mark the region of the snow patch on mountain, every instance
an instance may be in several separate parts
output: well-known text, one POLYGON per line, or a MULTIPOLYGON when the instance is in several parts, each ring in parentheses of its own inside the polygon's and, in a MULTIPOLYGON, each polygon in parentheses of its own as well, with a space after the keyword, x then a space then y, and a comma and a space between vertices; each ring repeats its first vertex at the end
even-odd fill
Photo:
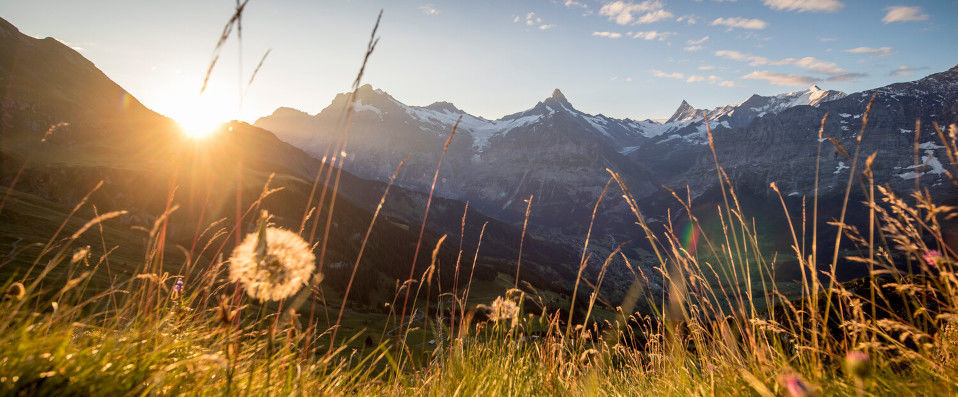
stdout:
POLYGON ((943 165, 934 154, 934 149, 929 150, 925 150, 924 155, 922 158, 922 163, 918 165, 913 165, 903 168, 913 170, 896 175, 899 177, 906 180, 914 179, 923 175, 928 174, 941 175, 946 172, 943 165))
POLYGON ((361 112, 368 111, 374 113, 382 119, 382 111, 374 106, 362 103, 361 101, 357 101, 354 106, 355 112, 361 112))

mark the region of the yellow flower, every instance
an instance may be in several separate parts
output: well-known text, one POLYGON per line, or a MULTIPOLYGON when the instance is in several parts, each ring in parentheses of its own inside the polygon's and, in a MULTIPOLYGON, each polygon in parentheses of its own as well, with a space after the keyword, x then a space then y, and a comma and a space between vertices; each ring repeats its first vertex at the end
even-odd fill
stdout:
POLYGON ((315 257, 306 241, 295 233, 282 229, 263 225, 258 233, 250 233, 234 250, 230 260, 230 281, 240 282, 249 296, 261 300, 279 300, 293 295, 309 281, 315 267, 315 257))

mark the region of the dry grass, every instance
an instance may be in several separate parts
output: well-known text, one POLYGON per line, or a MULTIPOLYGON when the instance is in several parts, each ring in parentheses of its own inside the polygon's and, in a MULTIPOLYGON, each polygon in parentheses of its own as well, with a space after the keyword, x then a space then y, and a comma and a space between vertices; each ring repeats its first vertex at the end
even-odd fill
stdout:
MULTIPOLYGON (((478 255, 478 244, 464 289, 433 293, 436 255, 444 237, 433 248, 432 265, 415 274, 432 193, 454 126, 437 165, 408 281, 398 279, 388 318, 377 343, 363 329, 338 339, 353 279, 393 178, 386 188, 362 242, 334 324, 325 330, 301 306, 321 281, 318 276, 293 299, 261 305, 239 293, 239 286, 226 280, 227 261, 222 259, 231 235, 240 236, 240 226, 274 191, 267 182, 259 199, 238 209, 236 221, 197 222, 193 248, 202 247, 177 276, 163 272, 166 216, 176 210, 172 183, 167 210, 147 233, 148 243, 140 272, 99 292, 87 287, 110 254, 76 244, 118 213, 103 214, 73 231, 61 226, 32 261, 33 269, 4 281, 0 317, 0 395, 131 395, 135 394, 260 395, 795 395, 954 395, 958 390, 958 253, 944 240, 944 226, 958 215, 955 207, 934 204, 928 192, 917 190, 906 198, 874 182, 869 156, 861 173, 858 169, 859 145, 851 156, 852 163, 828 272, 819 272, 817 178, 811 220, 796 221, 773 183, 788 220, 794 258, 803 272, 798 296, 791 296, 776 285, 772 263, 762 251, 754 224, 741 207, 732 182, 714 157, 724 202, 716 207, 722 234, 701 236, 702 253, 690 253, 669 223, 663 232, 653 232, 624 181, 614 170, 596 203, 596 210, 610 189, 618 189, 657 259, 643 268, 655 270, 662 279, 662 291, 653 290, 642 266, 633 267, 618 248, 606 256, 595 284, 583 279, 591 289, 585 319, 577 325, 572 320, 596 212, 590 221, 570 308, 546 307, 532 288, 511 289, 489 307, 467 307, 478 255), (616 257, 622 257, 636 278, 614 321, 589 321, 606 271, 616 257), (835 277, 842 237, 869 254, 845 259, 868 264, 869 276, 857 283, 839 284, 835 277), (867 191, 868 231, 843 223, 850 190, 858 185, 867 191), (66 272, 66 283, 46 282, 51 272, 66 272), (806 251, 806 229, 811 229, 811 250, 806 251), (401 311, 395 311, 400 295, 404 296, 401 311), (633 312, 639 306, 652 308, 647 312, 633 312)), ((327 149, 328 164, 317 173, 298 232, 311 243, 320 238, 317 272, 322 270, 341 169, 334 166, 348 146, 352 105, 344 113, 337 141, 327 149)), ((375 27, 354 87, 352 100, 377 41, 375 27)), ((936 127, 955 167, 955 128, 947 135, 936 127)), ((672 192, 694 227, 700 226, 689 201, 672 192)), ((243 2, 224 31, 225 38, 241 14, 243 2)), ((514 286, 520 287, 521 241, 514 286)), ((88 204, 84 198, 67 218, 88 204)), ((867 129, 867 109, 858 143, 867 129)), ((526 211, 527 222, 533 199, 530 195, 526 211)))

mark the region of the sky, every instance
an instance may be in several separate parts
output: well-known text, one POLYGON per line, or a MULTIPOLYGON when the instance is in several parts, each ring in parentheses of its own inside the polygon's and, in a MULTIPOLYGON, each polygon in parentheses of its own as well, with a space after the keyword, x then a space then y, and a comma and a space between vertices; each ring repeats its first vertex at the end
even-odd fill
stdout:
POLYGON ((821 88, 854 92, 939 72, 958 65, 958 0, 920 1, 892 0, 655 0, 633 1, 589 0, 491 1, 342 0, 250 0, 243 15, 242 46, 232 36, 221 53, 203 96, 198 95, 216 42, 235 5, 234 0, 114 0, 94 1, 6 0, 0 3, 0 16, 33 37, 53 37, 73 47, 150 108, 187 124, 238 119, 253 121, 284 105, 315 114, 330 104, 335 94, 348 91, 359 67, 377 12, 384 10, 379 41, 363 80, 409 105, 427 105, 436 101, 449 101, 469 113, 492 119, 530 108, 558 87, 576 108, 589 113, 636 119, 669 117, 683 99, 701 109, 745 101, 752 94, 768 95, 804 89, 815 83, 821 88), (246 84, 266 51, 271 51, 251 84, 246 84))

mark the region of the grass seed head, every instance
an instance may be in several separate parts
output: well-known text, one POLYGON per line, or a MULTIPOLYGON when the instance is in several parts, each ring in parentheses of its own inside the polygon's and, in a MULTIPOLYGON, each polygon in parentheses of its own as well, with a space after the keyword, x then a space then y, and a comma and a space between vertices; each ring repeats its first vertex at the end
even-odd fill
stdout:
POLYGON ((19 282, 15 282, 9 286, 5 294, 5 298, 12 300, 18 300, 22 299, 25 295, 25 288, 23 284, 19 282))
POLYGON ((74 264, 79 262, 85 259, 88 255, 90 251, 90 246, 88 245, 75 250, 71 258, 71 263, 74 264))

